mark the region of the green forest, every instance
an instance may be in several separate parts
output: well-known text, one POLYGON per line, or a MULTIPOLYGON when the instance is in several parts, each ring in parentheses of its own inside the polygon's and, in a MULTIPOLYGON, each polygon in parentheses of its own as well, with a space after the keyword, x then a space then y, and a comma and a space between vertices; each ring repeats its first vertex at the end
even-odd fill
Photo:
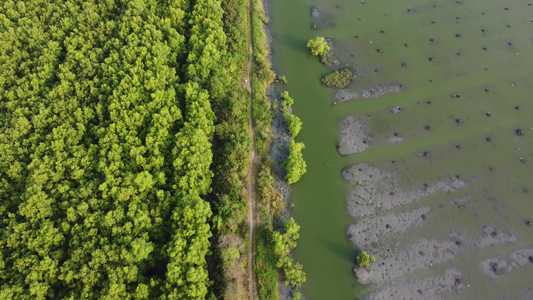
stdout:
MULTIPOLYGON (((252 142, 247 125, 251 99, 245 83, 250 43, 247 36, 250 26, 248 0, 94 0, 72 1, 31 0, 23 1, 1 0, 0 29, 0 299, 247 299, 246 268, 248 249, 245 221, 249 208, 247 186, 252 142)), ((268 156, 271 115, 265 88, 275 78, 267 59, 268 49, 261 29, 265 21, 259 1, 254 1, 251 20, 254 45, 254 123, 257 147, 260 154, 268 156)), ((280 209, 282 200, 273 187, 268 166, 267 189, 260 194, 270 206, 280 209)), ((300 131, 301 123, 294 122, 292 131, 300 131)))

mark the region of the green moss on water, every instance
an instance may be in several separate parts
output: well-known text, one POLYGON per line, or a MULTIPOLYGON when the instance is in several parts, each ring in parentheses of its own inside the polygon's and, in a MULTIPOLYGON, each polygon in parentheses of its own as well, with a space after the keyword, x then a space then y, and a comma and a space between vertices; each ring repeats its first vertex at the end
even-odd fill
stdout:
POLYGON ((326 75, 322 78, 322 82, 326 87, 335 88, 345 88, 349 85, 354 74, 350 69, 341 69, 343 70, 338 70, 333 72, 326 75))

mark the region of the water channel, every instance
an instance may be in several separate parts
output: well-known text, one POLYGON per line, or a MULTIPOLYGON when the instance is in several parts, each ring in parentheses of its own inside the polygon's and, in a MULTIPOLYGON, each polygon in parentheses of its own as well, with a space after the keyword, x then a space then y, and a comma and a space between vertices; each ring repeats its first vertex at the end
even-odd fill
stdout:
POLYGON ((291 200, 294 204, 293 216, 301 226, 299 243, 294 255, 304 266, 308 280, 303 289, 306 299, 353 299, 359 297, 386 299, 418 298, 473 299, 532 299, 531 276, 533 272, 533 101, 533 7, 527 0, 397 1, 373 0, 273 0, 268 2, 274 66, 277 73, 286 75, 289 83, 276 89, 288 90, 295 101, 293 110, 305 123, 297 140, 305 143, 304 157, 308 166, 306 176, 292 188, 291 200), (368 150, 348 155, 340 155, 337 149, 343 124, 349 115, 366 126, 363 134, 368 140, 368 150), (345 92, 358 94, 359 98, 344 102, 335 98, 336 90, 323 87, 319 82, 323 74, 343 67, 354 68, 358 75, 345 92), (371 284, 359 284, 354 277, 355 257, 362 245, 363 250, 376 255, 375 269, 382 274, 371 284), (306 46, 308 40, 320 35, 331 39, 339 66, 326 67, 310 54, 306 46), (380 177, 365 177, 361 187, 349 180, 361 165, 384 175, 380 177), (405 199, 395 204, 395 197, 382 197, 388 190, 381 180, 393 182, 395 191, 405 199), (392 93, 377 97, 363 97, 365 91, 381 89, 392 93), (374 193, 370 200, 364 198, 362 192, 374 193), (361 199, 357 201, 349 196, 358 195, 361 199), (358 236, 349 238, 351 232, 358 236))

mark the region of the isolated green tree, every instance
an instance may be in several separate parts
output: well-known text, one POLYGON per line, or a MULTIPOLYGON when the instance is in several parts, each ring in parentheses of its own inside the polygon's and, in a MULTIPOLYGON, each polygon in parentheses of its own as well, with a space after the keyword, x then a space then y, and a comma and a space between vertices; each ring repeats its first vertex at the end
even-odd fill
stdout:
POLYGON ((324 37, 316 37, 315 39, 311 39, 308 43, 307 46, 311 51, 313 55, 318 56, 327 54, 327 53, 330 49, 324 37))
POLYGON ((360 253, 359 253, 356 258, 356 263, 361 267, 368 267, 370 262, 370 256, 364 251, 360 253))
POLYGON ((362 251, 364 252, 359 253, 356 258, 356 263, 361 267, 369 267, 370 263, 375 261, 375 257, 374 256, 370 256, 366 251, 362 251))
POLYGON ((287 172, 286 179, 290 185, 298 181, 306 172, 306 164, 304 160, 303 161, 302 151, 306 146, 302 143, 298 143, 291 141, 289 148, 289 155, 287 159, 284 163, 284 166, 287 172))

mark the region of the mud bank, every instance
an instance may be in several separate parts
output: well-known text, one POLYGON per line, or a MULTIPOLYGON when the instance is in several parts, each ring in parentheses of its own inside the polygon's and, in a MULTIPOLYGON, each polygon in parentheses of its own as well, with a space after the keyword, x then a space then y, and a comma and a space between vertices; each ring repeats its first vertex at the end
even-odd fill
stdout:
POLYGON ((331 12, 327 7, 317 6, 312 6, 310 9, 311 20, 310 27, 311 30, 315 30, 332 29, 336 27, 336 22, 335 22, 331 12))
MULTIPOLYGON (((376 261, 367 268, 355 267, 355 278, 362 284, 373 284, 380 287, 367 295, 366 299, 440 299, 450 297, 469 284, 462 279, 463 269, 447 269, 443 275, 416 280, 410 277, 413 273, 420 272, 455 260, 459 257, 474 256, 481 251, 505 245, 511 245, 519 242, 517 235, 510 230, 490 225, 482 226, 474 237, 470 238, 466 231, 460 228, 453 230, 442 236, 432 237, 409 234, 423 229, 426 222, 430 222, 436 217, 434 213, 435 207, 427 206, 418 207, 410 205, 439 193, 449 194, 450 202, 453 206, 466 206, 472 199, 468 197, 459 197, 459 192, 477 183, 465 181, 454 176, 425 186, 421 189, 408 191, 401 185, 395 173, 382 170, 369 164, 363 163, 346 168, 342 173, 343 178, 353 185, 353 190, 348 193, 347 198, 349 214, 357 219, 357 223, 350 225, 346 230, 347 238, 358 248, 376 257, 376 261)), ((486 259, 479 263, 480 272, 492 279, 508 276, 513 270, 533 263, 533 247, 514 251, 505 258, 498 257, 486 259)))
POLYGON ((392 173, 382 171, 368 164, 363 163, 350 167, 342 171, 343 178, 356 186, 347 196, 348 212, 352 217, 361 217, 375 214, 381 211, 390 209, 418 201, 423 198, 429 197, 439 192, 444 193, 452 193, 457 190, 466 188, 469 185, 461 179, 454 177, 448 178, 427 186, 422 189, 413 191, 404 191, 401 187, 399 182, 392 173))
POLYGON ((371 143, 371 139, 368 133, 368 126, 360 121, 355 117, 351 116, 346 118, 341 128, 340 139, 337 148, 339 154, 343 155, 347 155, 362 152, 369 148, 371 143))
POLYGON ((465 288, 465 284, 461 281, 462 274, 458 270, 452 269, 450 270, 446 270, 442 276, 429 277, 422 280, 412 280, 405 282, 399 282, 391 286, 388 286, 380 290, 367 295, 366 299, 373 300, 400 299, 425 300, 435 300, 444 298, 444 295, 449 295, 462 289, 465 288))
MULTIPOLYGON (((292 138, 289 131, 281 109, 281 105, 278 104, 278 108, 273 111, 274 117, 271 123, 272 143, 271 141, 270 156, 274 159, 275 186, 282 195, 285 202, 289 202, 290 191, 290 187, 286 180, 285 181, 286 172, 283 166, 284 161, 286 160, 289 154, 289 145, 292 138)), ((273 87, 269 87, 267 94, 267 98, 271 101, 273 108, 275 103, 280 101, 275 98, 277 98, 273 87)), ((291 217, 287 214, 284 219, 288 219, 291 217)))
POLYGON ((359 91, 352 91, 348 89, 341 89, 336 92, 335 97, 339 102, 347 102, 351 100, 360 99, 358 98, 367 99, 376 99, 384 96, 388 94, 397 93, 401 92, 403 88, 400 84, 390 84, 388 85, 376 85, 369 87, 360 89, 359 91))
POLYGON ((491 258, 484 260, 480 263, 480 268, 484 275, 488 276, 492 279, 498 279, 502 277, 508 276, 513 270, 528 265, 533 264, 533 248, 527 248, 514 251, 506 258, 491 258))

